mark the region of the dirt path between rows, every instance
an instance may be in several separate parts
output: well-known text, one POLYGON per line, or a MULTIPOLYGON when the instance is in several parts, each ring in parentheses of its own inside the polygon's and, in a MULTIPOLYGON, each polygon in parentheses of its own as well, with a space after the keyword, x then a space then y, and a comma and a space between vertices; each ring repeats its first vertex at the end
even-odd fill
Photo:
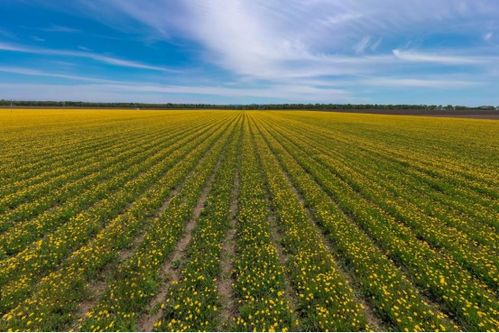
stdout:
POLYGON ((160 287, 158 292, 150 302, 146 310, 139 323, 139 331, 152 331, 156 322, 162 317, 163 313, 162 309, 158 307, 165 299, 169 289, 169 287, 173 281, 178 281, 180 278, 178 263, 184 259, 185 255, 185 251, 192 238, 192 234, 203 209, 217 172, 222 162, 222 158, 220 158, 217 163, 209 179, 205 185, 194 209, 192 217, 186 225, 183 236, 177 244, 175 249, 160 269, 160 274, 165 277, 163 282, 160 287))
MULTIPOLYGON (((89 297, 80 304, 75 316, 75 328, 81 322, 88 311, 96 305, 105 291, 108 285, 108 281, 111 277, 117 264, 121 262, 124 262, 132 256, 146 237, 150 224, 148 224, 133 241, 129 247, 119 250, 117 256, 117 261, 111 263, 106 266, 98 279, 87 285, 87 289, 89 293, 89 297)), ((159 217, 166 209, 172 200, 177 194, 179 190, 179 187, 175 187, 169 196, 164 202, 159 210, 151 217, 149 219, 153 220, 159 217)))
POLYGON ((239 172, 237 172, 234 180, 234 184, 231 197, 229 228, 223 245, 221 261, 221 274, 218 283, 218 289, 221 299, 222 306, 221 313, 221 326, 218 330, 228 330, 230 325, 230 320, 234 317, 236 313, 233 290, 232 286, 234 282, 232 275, 233 269, 233 263, 235 255, 235 241, 237 226, 237 215, 239 203, 240 183, 240 177, 239 172))

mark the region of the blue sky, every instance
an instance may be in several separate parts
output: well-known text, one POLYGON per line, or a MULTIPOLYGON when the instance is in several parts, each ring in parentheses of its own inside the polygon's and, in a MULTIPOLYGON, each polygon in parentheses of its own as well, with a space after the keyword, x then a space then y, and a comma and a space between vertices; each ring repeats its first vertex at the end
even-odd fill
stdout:
POLYGON ((426 104, 499 105, 499 0, 177 0, 1 0, 0 5, 0 99, 165 102, 243 103, 407 103, 426 104))

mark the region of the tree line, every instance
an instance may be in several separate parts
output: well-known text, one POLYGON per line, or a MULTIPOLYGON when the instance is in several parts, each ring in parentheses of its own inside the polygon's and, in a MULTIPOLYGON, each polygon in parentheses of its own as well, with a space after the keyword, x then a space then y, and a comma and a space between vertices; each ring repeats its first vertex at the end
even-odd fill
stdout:
POLYGON ((4 99, 0 101, 0 106, 5 107, 47 107, 90 108, 115 108, 138 109, 216 109, 257 110, 307 110, 330 111, 339 111, 343 110, 350 111, 417 111, 422 113, 427 112, 449 112, 462 111, 466 112, 473 111, 499 111, 499 106, 483 106, 471 107, 455 105, 429 105, 421 104, 417 105, 409 104, 309 104, 191 104, 169 103, 108 103, 92 102, 70 101, 16 101, 4 99))

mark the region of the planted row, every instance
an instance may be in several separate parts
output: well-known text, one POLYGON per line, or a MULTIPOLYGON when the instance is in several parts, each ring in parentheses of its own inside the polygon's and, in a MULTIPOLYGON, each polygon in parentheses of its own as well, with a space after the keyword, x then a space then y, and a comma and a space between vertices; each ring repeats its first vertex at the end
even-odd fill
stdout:
MULTIPOLYGON (((66 202, 48 211, 34 219, 23 222, 16 222, 15 226, 0 236, 0 259, 3 252, 6 255, 12 255, 22 250, 26 246, 39 237, 47 234, 83 210, 87 209, 100 200, 104 199, 109 193, 116 190, 126 182, 136 176, 139 171, 135 170, 131 167, 162 151, 169 152, 201 134, 194 129, 194 133, 190 133, 183 138, 175 136, 171 139, 154 141, 152 143, 151 149, 144 149, 144 151, 140 148, 136 151, 132 150, 132 155, 120 158, 119 163, 116 163, 107 170, 101 170, 99 181, 95 183, 86 190, 82 189, 77 195, 66 202)), ((206 131, 211 126, 205 126, 206 131)))
POLYGON ((16 255, 0 262, 4 269, 0 272, 1 282, 8 285, 2 286, 2 291, 6 296, 1 298, 10 306, 15 299, 19 299, 20 295, 24 295, 29 291, 32 284, 37 281, 46 273, 57 267, 61 261, 73 251, 93 238, 100 229, 104 227, 116 216, 123 212, 140 194, 145 192, 155 181, 161 177, 174 165, 182 160, 188 152, 206 137, 210 137, 211 132, 201 136, 174 152, 164 151, 152 156, 142 163, 134 167, 142 170, 137 177, 125 183, 122 188, 83 213, 79 214, 53 232, 16 255))
POLYGON ((240 177, 240 186, 239 207, 237 217, 236 252, 233 275, 234 279, 233 288, 237 306, 237 313, 233 321, 234 331, 285 331, 299 328, 296 317, 291 308, 289 300, 286 296, 285 273, 278 252, 272 239, 271 232, 269 205, 263 174, 253 150, 252 141, 248 122, 246 122, 243 131, 240 177))
POLYGON ((436 300, 445 305, 446 312, 460 319, 471 329, 481 330, 497 328, 497 301, 495 296, 481 283, 464 270, 449 256, 444 252, 433 249, 426 243, 418 239, 409 228, 398 222, 392 217, 378 207, 361 197, 347 184, 325 167, 315 161, 308 155, 298 149, 293 148, 288 151, 300 164, 308 172, 320 183, 324 190, 334 198, 343 211, 352 216, 355 222, 375 241, 376 245, 384 250, 390 258, 401 265, 410 272, 412 278, 419 287, 429 292, 436 300))
POLYGON ((431 306, 397 267, 377 247, 369 237, 349 219, 314 180, 267 131, 264 136, 270 143, 273 150, 293 182, 303 195, 306 203, 329 239, 334 249, 344 261, 355 282, 359 287, 363 296, 374 309, 376 314, 385 322, 388 327, 392 327, 399 331, 428 331, 457 330, 442 313, 431 306))
MULTIPOLYGON (((370 174, 365 169, 361 172, 354 172, 350 166, 338 162, 334 155, 328 152, 328 149, 319 149, 320 144, 312 145, 315 141, 308 140, 294 132, 292 136, 288 136, 289 140, 295 145, 294 149, 303 151, 312 152, 316 160, 322 163, 327 167, 339 178, 347 184, 359 194, 411 228, 415 235, 432 246, 446 251, 459 263, 492 287, 496 289, 499 279, 497 253, 489 247, 477 244, 465 234, 447 225, 437 218, 425 215, 417 206, 406 201, 400 193, 404 191, 394 181, 379 184, 381 176, 377 174, 370 174), (389 189, 395 192, 393 194, 389 189)), ((354 156, 350 159, 355 161, 354 156)))
POLYGON ((43 279, 36 287, 36 293, 4 316, 9 323, 9 327, 16 327, 25 330, 60 330, 70 323, 79 302, 85 298, 85 282, 93 278, 106 265, 115 260, 119 260, 117 251, 129 245, 141 229, 149 227, 148 222, 150 217, 162 206, 174 187, 187 176, 189 172, 219 136, 221 132, 219 129, 218 134, 214 134, 188 154, 165 174, 149 189, 134 202, 128 210, 111 221, 87 244, 76 251, 63 263, 60 268, 43 279))
POLYGON ((226 155, 214 177, 212 186, 208 194, 205 205, 194 230, 186 252, 185 264, 181 267, 180 280, 172 282, 164 302, 161 306, 163 310, 163 315, 159 322, 155 323, 155 328, 160 331, 216 331, 220 324, 220 311, 222 307, 218 290, 217 282, 220 277, 220 261, 222 253, 223 244, 230 225, 229 221, 230 217, 231 196, 237 169, 237 159, 240 142, 240 125, 227 147, 226 155))
POLYGON ((308 218, 300 201, 281 169, 276 158, 272 153, 259 133, 254 135, 256 149, 260 157, 262 166, 270 191, 275 209, 284 247, 288 255, 287 269, 297 295, 297 311, 302 314, 301 325, 304 330, 313 330, 358 331, 367 329, 367 323, 361 305, 354 300, 353 291, 343 276, 339 272, 333 257, 328 251, 324 243, 308 218))
POLYGON ((229 134, 233 131, 234 125, 230 129, 226 130, 224 136, 210 152, 203 162, 197 165, 193 177, 189 177, 183 187, 170 202, 167 208, 162 214, 152 221, 143 241, 135 254, 117 267, 113 280, 97 305, 89 311, 82 321, 80 329, 92 331, 109 330, 136 330, 142 313, 146 310, 149 302, 158 291, 162 281, 165 277, 161 276, 161 268, 163 263, 174 249, 183 232, 185 225, 192 214, 201 193, 219 159, 220 155, 228 140, 229 134))

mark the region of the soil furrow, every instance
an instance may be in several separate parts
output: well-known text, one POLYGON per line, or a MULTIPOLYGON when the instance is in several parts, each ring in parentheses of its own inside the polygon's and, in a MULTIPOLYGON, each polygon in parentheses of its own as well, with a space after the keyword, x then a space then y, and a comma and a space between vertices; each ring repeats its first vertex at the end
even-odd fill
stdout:
POLYGON ((218 161, 207 183, 204 188, 193 211, 193 215, 185 227, 184 234, 178 243, 175 249, 171 254, 168 260, 166 260, 160 270, 160 274, 165 277, 156 295, 150 302, 146 310, 145 314, 141 319, 139 323, 139 331, 152 331, 155 323, 162 317, 163 313, 160 304, 164 301, 171 283, 180 279, 179 272, 180 264, 183 260, 185 256, 185 251, 192 238, 192 233, 201 214, 210 191, 217 171, 222 163, 222 156, 218 161))

